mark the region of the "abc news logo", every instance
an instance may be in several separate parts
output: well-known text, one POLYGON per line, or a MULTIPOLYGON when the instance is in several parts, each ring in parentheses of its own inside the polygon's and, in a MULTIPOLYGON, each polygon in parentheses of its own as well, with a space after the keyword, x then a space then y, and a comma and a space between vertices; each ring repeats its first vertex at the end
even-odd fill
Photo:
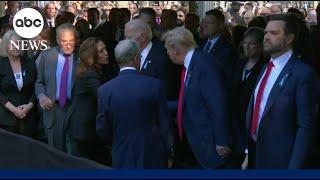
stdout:
POLYGON ((20 37, 25 38, 24 40, 10 41, 11 47, 11 51, 14 47, 20 50, 45 50, 48 48, 47 44, 47 40, 33 40, 31 39, 39 35, 43 29, 44 25, 44 21, 42 16, 37 10, 30 8, 24 8, 17 12, 17 13, 14 17, 13 22, 13 26, 15 31, 20 37))

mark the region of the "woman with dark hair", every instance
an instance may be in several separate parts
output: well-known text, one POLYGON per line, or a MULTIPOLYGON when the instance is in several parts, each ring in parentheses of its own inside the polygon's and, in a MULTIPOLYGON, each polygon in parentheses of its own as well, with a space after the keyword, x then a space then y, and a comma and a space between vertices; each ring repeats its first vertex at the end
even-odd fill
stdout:
POLYGON ((186 15, 185 22, 185 28, 189 30, 192 33, 195 40, 198 45, 202 43, 201 39, 200 39, 198 31, 199 29, 200 23, 200 19, 198 15, 193 13, 189 13, 186 15))
POLYGON ((31 137, 34 137, 36 130, 36 123, 34 107, 35 103, 34 87, 36 78, 36 69, 34 60, 32 60, 22 55, 22 51, 18 50, 16 47, 11 45, 10 41, 17 43, 17 41, 22 39, 12 29, 4 34, 4 36, 0 45, 0 115, 0 127, 9 131, 31 137))
POLYGON ((88 23, 89 22, 83 19, 81 19, 76 22, 75 26, 77 30, 78 36, 79 43, 76 44, 82 44, 82 42, 88 38, 89 36, 90 38, 90 24, 88 23))
POLYGON ((234 153, 236 161, 236 166, 239 167, 244 159, 245 153, 244 155, 246 143, 245 125, 246 111, 258 77, 263 67, 267 60, 266 56, 263 49, 264 30, 257 27, 253 27, 246 30, 243 36, 242 45, 245 57, 245 58, 240 60, 237 66, 233 84, 234 96, 233 118, 234 124, 234 136, 235 140, 234 149, 234 153))
POLYGON ((104 82, 101 65, 108 63, 108 55, 105 44, 98 37, 90 37, 81 44, 79 52, 79 63, 76 72, 76 78, 73 91, 72 92, 72 104, 66 116, 65 123, 65 128, 67 135, 67 153, 73 155, 90 159, 97 161, 101 163, 105 163, 106 155, 107 150, 103 144, 96 135, 95 127, 95 122, 97 111, 97 93, 98 89, 104 82))

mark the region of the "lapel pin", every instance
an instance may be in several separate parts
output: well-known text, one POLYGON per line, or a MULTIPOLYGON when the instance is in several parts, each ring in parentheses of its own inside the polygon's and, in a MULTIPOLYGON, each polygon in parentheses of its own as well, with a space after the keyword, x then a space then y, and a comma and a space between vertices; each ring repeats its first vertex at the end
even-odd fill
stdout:
POLYGON ((289 75, 287 74, 285 74, 282 78, 280 82, 279 81, 279 86, 282 87, 286 80, 289 75))

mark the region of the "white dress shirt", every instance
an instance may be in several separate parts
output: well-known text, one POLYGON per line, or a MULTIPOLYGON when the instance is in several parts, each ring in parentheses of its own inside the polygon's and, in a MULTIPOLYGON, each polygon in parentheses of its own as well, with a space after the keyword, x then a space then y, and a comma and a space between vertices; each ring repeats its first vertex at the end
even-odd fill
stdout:
MULTIPOLYGON (((261 121, 261 118, 263 114, 268 98, 273 87, 278 77, 285 66, 291 57, 293 52, 292 51, 292 50, 287 51, 287 52, 280 56, 275 59, 273 59, 271 58, 272 63, 273 61, 274 66, 271 70, 270 74, 267 80, 262 96, 259 112, 258 116, 258 120, 257 133, 255 134, 258 134, 259 125, 261 121)), ((258 84, 255 89, 254 96, 255 101, 254 102, 254 106, 252 107, 255 107, 256 99, 258 91, 259 88, 262 80, 266 72, 266 69, 264 73, 261 77, 258 84)))
POLYGON ((140 69, 141 70, 143 66, 147 56, 148 56, 149 53, 151 49, 153 44, 152 44, 151 40, 148 45, 145 47, 141 53, 140 69))
POLYGON ((50 21, 53 28, 54 26, 55 28, 55 19, 53 18, 51 19, 47 19, 48 26, 50 27, 50 21))
POLYGON ((185 82, 186 78, 189 67, 191 60, 192 57, 195 49, 190 49, 192 50, 189 50, 185 57, 184 62, 184 66, 186 69, 185 78, 184 76, 184 80, 185 82))

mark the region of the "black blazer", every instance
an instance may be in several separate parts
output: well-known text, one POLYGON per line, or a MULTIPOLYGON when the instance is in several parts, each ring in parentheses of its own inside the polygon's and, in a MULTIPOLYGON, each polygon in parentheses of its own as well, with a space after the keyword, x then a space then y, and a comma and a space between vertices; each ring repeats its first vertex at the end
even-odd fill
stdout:
POLYGON ((232 93, 233 119, 233 126, 235 134, 234 134, 236 150, 240 153, 244 153, 245 145, 245 139, 246 135, 245 130, 245 122, 247 109, 252 93, 254 93, 255 86, 257 82, 258 77, 267 61, 267 59, 263 57, 259 60, 251 70, 251 72, 248 77, 242 80, 243 76, 243 71, 248 60, 249 59, 245 59, 239 60, 239 63, 237 64, 234 78, 233 83, 232 93))
POLYGON ((170 59, 166 52, 166 50, 162 42, 155 40, 154 40, 151 48, 145 60, 145 62, 140 72, 141 74, 149 76, 154 77, 160 80, 166 94, 167 99, 170 100, 176 100, 178 97, 180 83, 180 72, 182 68, 182 66, 173 64, 170 59))
POLYGON ((102 80, 101 82, 102 77, 94 70, 90 70, 85 72, 82 76, 76 79, 74 87, 72 93, 72 104, 67 113, 64 127, 68 134, 73 138, 77 140, 89 142, 93 142, 97 140, 96 133, 96 126, 95 126, 97 110, 97 92, 98 88, 102 85, 102 80))
MULTIPOLYGON (((231 82, 233 78, 235 68, 236 64, 237 56, 236 51, 231 42, 230 42, 222 35, 221 35, 217 42, 214 45, 209 53, 211 55, 215 58, 222 67, 224 72, 224 79, 225 77, 227 82, 231 82)), ((202 50, 205 45, 207 41, 206 40, 203 45, 201 46, 202 50)), ((228 88, 231 86, 231 83, 226 85, 230 85, 228 88)))
MULTIPOLYGON (((16 125, 17 119, 12 112, 7 109, 4 105, 9 101, 15 106, 18 106, 32 102, 35 104, 35 94, 34 90, 36 77, 36 69, 34 61, 21 56, 21 65, 23 81, 23 88, 19 92, 16 82, 9 59, 6 57, 0 57, 0 125, 12 126, 16 125)), ((35 120, 32 110, 25 118, 29 122, 35 120)))

